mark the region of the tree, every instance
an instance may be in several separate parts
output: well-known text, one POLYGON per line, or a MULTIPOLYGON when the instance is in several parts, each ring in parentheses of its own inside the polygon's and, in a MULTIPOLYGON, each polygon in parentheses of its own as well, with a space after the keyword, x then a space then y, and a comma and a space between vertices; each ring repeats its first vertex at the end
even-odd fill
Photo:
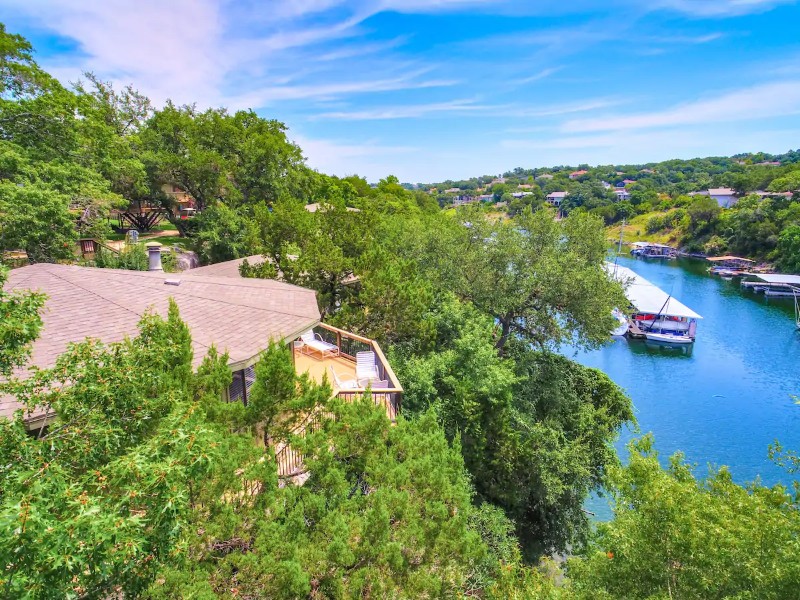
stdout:
POLYGON ((444 288, 473 303, 479 310, 495 319, 500 330, 496 345, 501 354, 512 335, 521 336, 540 347, 572 341, 591 347, 605 342, 612 327, 611 309, 627 305, 622 290, 602 268, 606 253, 605 238, 601 221, 586 215, 573 215, 560 222, 554 221, 548 212, 528 210, 513 220, 490 222, 475 211, 461 212, 456 224, 435 231, 436 263, 431 278, 441 281, 444 288))
POLYGON ((0 314, 2 318, 0 322, 0 378, 9 377, 15 367, 22 366, 29 355, 30 345, 37 337, 42 324, 40 313, 46 298, 41 294, 31 292, 19 293, 11 293, 3 290, 7 278, 8 270, 0 264, 0 314))
POLYGON ((179 568, 166 568, 148 593, 152 599, 222 594, 281 598, 312 597, 342 598, 359 596, 408 598, 446 597, 489 589, 500 579, 503 559, 516 566, 519 554, 504 517, 490 508, 475 509, 459 450, 450 446, 430 413, 413 422, 401 419, 392 427, 382 410, 366 398, 351 404, 335 402, 326 407, 330 415, 314 431, 293 442, 303 449, 308 476, 304 484, 278 486, 272 461, 242 465, 242 475, 250 480, 247 489, 260 490, 246 501, 224 501, 242 494, 240 481, 228 477, 231 487, 204 496, 205 510, 196 512, 198 534, 188 536, 187 561, 179 568))
POLYGON ((451 298, 440 301, 433 317, 437 331, 435 348, 426 354, 419 351, 392 354, 393 363, 405 387, 404 412, 411 415, 434 407, 449 438, 459 440, 465 463, 473 477, 479 498, 503 509, 513 521, 527 559, 533 561, 547 553, 562 552, 586 536, 589 524, 581 506, 591 491, 603 488, 607 469, 618 463, 612 444, 622 424, 633 420, 630 400, 601 372, 581 366, 560 356, 531 351, 524 342, 513 343, 509 358, 499 357, 492 341, 492 320, 469 306, 451 298))
POLYGON ((192 395, 191 349, 189 335, 172 304, 167 321, 151 315, 141 321, 139 338, 105 346, 94 340, 72 346, 53 368, 40 371, 23 382, 13 378, 0 382, 0 394, 14 396, 25 405, 24 412, 44 412, 53 414, 50 425, 33 436, 26 432, 20 410, 12 420, 0 419, 0 560, 4 566, 0 587, 4 597, 106 597, 113 594, 135 595, 146 588, 160 565, 181 554, 177 545, 196 488, 203 479, 221 436, 204 424, 198 398, 192 395))
POLYGON ((60 259, 71 259, 74 255, 74 246, 78 238, 73 217, 70 213, 67 201, 64 197, 52 191, 35 186, 20 186, 7 182, 0 185, 0 251, 23 250, 27 253, 28 259, 31 263, 42 262, 54 262, 60 259))
POLYGON ((800 503, 780 485, 769 489, 756 483, 745 487, 736 485, 727 469, 712 471, 706 479, 698 480, 679 454, 672 457, 667 471, 661 468, 650 436, 631 444, 631 458, 627 467, 615 469, 612 475, 615 515, 612 521, 600 525, 582 558, 571 559, 568 573, 579 598, 684 598, 691 599, 726 598, 780 599, 792 597, 800 585, 800 563, 796 558, 800 549, 800 503))

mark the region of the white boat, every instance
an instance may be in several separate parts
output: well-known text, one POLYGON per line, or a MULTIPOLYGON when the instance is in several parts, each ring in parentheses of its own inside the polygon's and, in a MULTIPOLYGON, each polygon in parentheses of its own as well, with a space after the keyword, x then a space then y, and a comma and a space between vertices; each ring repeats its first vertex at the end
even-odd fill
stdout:
POLYGON ((647 340, 665 343, 676 344, 691 344, 694 342, 694 338, 681 334, 670 334, 647 332, 646 331, 645 336, 647 340))
POLYGON ((616 320, 618 322, 618 326, 612 330, 611 335, 615 337, 623 336, 628 332, 629 328, 629 323, 627 318, 625 314, 621 311, 616 308, 612 310, 612 315, 616 320))

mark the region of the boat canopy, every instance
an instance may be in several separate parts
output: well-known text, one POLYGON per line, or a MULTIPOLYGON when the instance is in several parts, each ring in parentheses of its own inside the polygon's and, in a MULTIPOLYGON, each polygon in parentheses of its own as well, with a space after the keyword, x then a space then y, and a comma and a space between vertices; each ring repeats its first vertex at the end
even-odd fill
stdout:
POLYGON ((732 256, 723 256, 719 257, 708 257, 707 260, 713 262, 732 262, 736 261, 746 263, 754 263, 755 261, 748 259, 740 257, 732 256))
POLYGON ((753 273, 751 275, 768 283, 777 284, 785 284, 793 286, 800 286, 800 275, 772 274, 759 274, 753 273))
POLYGON ((700 319, 704 318, 679 301, 628 268, 610 263, 606 263, 605 267, 612 276, 626 285, 626 296, 638 312, 649 314, 661 314, 665 316, 682 317, 693 319, 700 319))
POLYGON ((669 245, 653 242, 644 242, 638 241, 640 242, 633 242, 629 245, 639 248, 662 248, 675 249, 669 245))

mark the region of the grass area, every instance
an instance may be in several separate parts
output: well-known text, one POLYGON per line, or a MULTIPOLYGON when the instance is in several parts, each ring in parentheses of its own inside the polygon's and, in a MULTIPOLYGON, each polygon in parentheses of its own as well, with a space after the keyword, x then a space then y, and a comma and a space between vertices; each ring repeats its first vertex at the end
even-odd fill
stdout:
MULTIPOLYGON (((674 245, 677 241, 678 232, 674 230, 667 230, 661 231, 651 234, 647 232, 646 225, 648 220, 653 216, 667 214, 663 212, 650 212, 635 217, 626 223, 623 235, 623 242, 628 243, 636 241, 646 241, 674 245)), ((621 222, 606 228, 607 239, 614 242, 618 242, 620 235, 621 222)))
POLYGON ((189 249, 189 238, 182 237, 175 235, 177 236, 161 236, 153 238, 149 241, 146 237, 144 238, 140 237, 140 241, 144 242, 151 241, 156 241, 160 243, 165 246, 171 246, 176 245, 181 247, 185 249, 189 249))

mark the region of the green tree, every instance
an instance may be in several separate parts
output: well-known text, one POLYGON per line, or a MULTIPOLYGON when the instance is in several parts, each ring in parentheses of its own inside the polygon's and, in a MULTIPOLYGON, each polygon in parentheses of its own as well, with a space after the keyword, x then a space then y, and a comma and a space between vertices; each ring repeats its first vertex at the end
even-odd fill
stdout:
POLYGON ((800 564, 797 560, 800 544, 800 515, 798 499, 781 486, 770 488, 755 484, 744 487, 735 484, 727 469, 713 470, 707 478, 698 480, 680 455, 672 456, 668 470, 661 468, 650 437, 631 444, 631 457, 628 466, 614 470, 612 477, 615 512, 613 521, 600 525, 583 558, 571 559, 568 573, 579 598, 649 599, 674 598, 700 599, 721 598, 783 599, 793 597, 800 587, 800 564))
POLYGON ((172 304, 167 321, 151 315, 142 319, 139 338, 105 346, 93 340, 72 346, 53 368, 40 371, 26 381, 7 379, 0 384, 0 394, 15 396, 26 407, 11 420, 0 419, 0 561, 4 566, 0 587, 4 597, 54 598, 75 597, 105 597, 111 594, 135 595, 148 586, 159 566, 181 553, 177 546, 193 497, 192 491, 203 479, 218 440, 214 432, 204 425, 197 398, 191 396, 191 349, 188 331, 172 304), (22 412, 41 412, 52 415, 48 427, 31 436, 25 429, 22 412))
POLYGON ((460 212, 457 223, 433 231, 436 259, 431 277, 442 282, 444 288, 473 303, 479 310, 495 319, 501 329, 495 345, 501 353, 513 335, 521 336, 540 347, 570 342, 591 347, 605 342, 612 327, 611 309, 627 304, 621 288, 602 269, 606 251, 605 235, 600 221, 588 215, 572 215, 560 222, 554 221, 548 212, 528 210, 513 220, 491 222, 475 211, 460 212))

